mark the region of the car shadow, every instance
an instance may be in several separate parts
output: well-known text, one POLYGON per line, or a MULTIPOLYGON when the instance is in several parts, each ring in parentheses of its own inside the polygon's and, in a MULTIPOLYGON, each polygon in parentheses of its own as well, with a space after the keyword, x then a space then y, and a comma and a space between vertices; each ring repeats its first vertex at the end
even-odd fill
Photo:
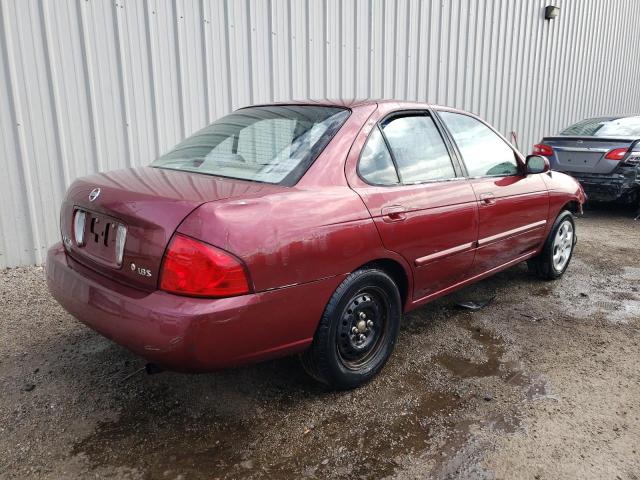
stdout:
POLYGON ((599 217, 603 216, 610 217, 614 217, 634 219, 640 215, 640 203, 636 204, 624 204, 613 202, 596 202, 588 201, 584 207, 584 216, 588 218, 593 217, 599 217))

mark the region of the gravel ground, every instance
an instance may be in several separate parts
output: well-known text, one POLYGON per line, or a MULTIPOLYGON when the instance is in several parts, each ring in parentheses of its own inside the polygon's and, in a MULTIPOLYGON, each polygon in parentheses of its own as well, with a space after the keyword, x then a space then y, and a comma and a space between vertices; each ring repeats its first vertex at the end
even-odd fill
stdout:
POLYGON ((131 375, 145 362, 78 323, 52 300, 47 292, 41 267, 0 271, 0 389, 0 478, 181 478, 369 478, 640 479, 640 225, 629 211, 592 210, 578 220, 579 243, 567 274, 557 282, 541 282, 530 276, 523 264, 414 312, 405 317, 396 350, 380 377, 364 387, 348 393, 327 392, 306 378, 295 357, 213 374, 193 376, 172 373, 131 375), (482 311, 470 312, 455 307, 459 300, 483 300, 496 296, 482 311))

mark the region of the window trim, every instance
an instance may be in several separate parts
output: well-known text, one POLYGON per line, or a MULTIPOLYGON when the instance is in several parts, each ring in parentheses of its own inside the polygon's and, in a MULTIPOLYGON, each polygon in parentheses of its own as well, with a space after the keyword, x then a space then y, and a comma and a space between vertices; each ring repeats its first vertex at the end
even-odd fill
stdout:
POLYGON ((468 179, 497 178, 502 178, 526 176, 526 171, 524 162, 522 156, 519 151, 512 146, 496 129, 482 119, 472 114, 448 108, 438 107, 433 110, 454 147, 460 163, 464 170, 464 177, 468 179), (451 113, 469 117, 479 122, 485 126, 491 131, 510 148, 514 156, 518 170, 516 174, 510 175, 503 175, 499 174, 493 175, 485 175, 471 176, 461 152, 454 138, 445 121, 440 116, 441 112, 451 113))
POLYGON ((377 121, 369 133, 365 142, 358 156, 356 167, 356 174, 366 185, 385 187, 397 187, 423 185, 463 180, 465 179, 465 172, 460 165, 457 153, 453 148, 440 122, 432 110, 428 108, 421 108, 419 109, 406 109, 396 110, 388 113, 377 121), (431 117, 434 125, 442 140, 450 160, 454 173, 453 177, 421 181, 413 182, 404 182, 393 151, 385 134, 383 128, 384 123, 397 118, 410 117, 419 117, 422 116, 431 117), (368 181, 361 176, 359 167, 362 153, 371 135, 376 128, 380 131, 386 147, 392 160, 399 182, 396 184, 375 184, 368 181))
POLYGON ((356 165, 356 173, 359 179, 368 185, 380 187, 395 187, 403 185, 401 179, 395 159, 389 148, 387 141, 377 122, 376 122, 371 129, 359 153, 356 165), (390 184, 378 183, 374 183, 366 179, 360 172, 360 166, 362 154, 375 130, 378 130, 383 140, 386 149, 390 157, 398 179, 398 183, 390 184))

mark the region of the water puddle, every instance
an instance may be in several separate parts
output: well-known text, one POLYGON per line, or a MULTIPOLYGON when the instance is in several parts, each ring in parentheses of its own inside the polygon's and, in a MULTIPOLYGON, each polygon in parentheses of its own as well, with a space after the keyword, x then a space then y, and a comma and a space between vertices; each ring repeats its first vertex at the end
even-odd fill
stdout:
MULTIPOLYGON (((623 269, 623 278, 624 278, 631 281, 640 281, 640 267, 636 267, 626 266, 623 269)), ((635 253, 634 251, 632 256, 635 256, 636 252, 635 253)))
POLYGON ((578 318, 599 318, 613 324, 626 324, 640 318, 640 294, 630 289, 630 291, 613 291, 609 292, 605 291, 591 294, 589 298, 589 302, 582 305, 580 309, 570 312, 578 318))
MULTIPOLYGON (((488 332, 463 322, 461 326, 471 332, 471 339, 482 351, 486 361, 478 362, 447 353, 434 357, 432 361, 377 381, 353 392, 333 393, 309 390, 298 384, 279 386, 276 392, 260 367, 245 369, 236 381, 221 382, 216 385, 217 392, 202 399, 204 385, 177 375, 163 385, 147 381, 128 402, 123 402, 119 420, 102 423, 86 438, 76 444, 72 453, 83 457, 94 467, 122 467, 134 469, 146 478, 175 478, 181 474, 187 479, 214 478, 378 478, 393 474, 415 458, 433 458, 437 469, 463 450, 477 428, 508 433, 516 431, 519 425, 516 413, 481 400, 479 407, 474 393, 458 393, 460 378, 497 376, 504 384, 527 385, 531 383, 514 364, 504 361, 505 344, 488 332), (439 382, 431 381, 440 374, 438 365, 445 367, 455 378, 439 382), (242 382, 246 384, 241 390, 237 385, 242 382)), ((544 384, 530 387, 530 398, 547 394, 544 384)))
POLYGON ((477 363, 464 357, 454 356, 448 353, 444 353, 435 357, 435 361, 449 370, 455 375, 462 378, 494 376, 500 374, 500 357, 504 354, 504 349, 501 342, 480 330, 468 327, 472 334, 472 338, 480 343, 484 348, 487 357, 487 361, 481 363, 477 363))
POLYGON ((145 473, 145 478, 174 478, 179 474, 187 475, 190 479, 195 473, 199 479, 205 472, 208 477, 223 475, 233 470, 233 465, 242 465, 244 459, 238 446, 243 445, 246 440, 248 427, 240 424, 227 424, 210 419, 204 424, 192 423, 174 413, 142 409, 137 416, 131 412, 123 414, 117 422, 106 422, 99 425, 91 435, 75 445, 72 454, 86 457, 92 466, 128 467, 145 473), (155 422, 149 422, 149 415, 155 415, 155 422))
POLYGON ((484 356, 486 356, 486 361, 476 362, 465 357, 445 353, 435 356, 434 360, 456 376, 462 378, 497 376, 509 384, 520 386, 528 385, 532 381, 520 369, 516 362, 502 360, 506 350, 502 340, 483 330, 468 323, 462 323, 463 328, 471 332, 471 337, 482 346, 484 356))
POLYGON ((101 424, 90 436, 76 445, 72 454, 84 456, 93 466, 128 467, 144 473, 145 478, 174 478, 180 474, 188 478, 236 478, 240 476, 252 478, 318 478, 341 477, 374 478, 392 474, 405 457, 421 453, 429 448, 433 430, 442 426, 442 419, 461 405, 461 400, 453 394, 439 392, 422 394, 415 399, 400 392, 406 399, 394 405, 379 406, 379 411, 366 412, 372 406, 364 401, 362 411, 329 413, 324 419, 313 422, 300 433, 300 425, 282 424, 283 419, 236 423, 227 419, 203 418, 194 423, 178 410, 172 413, 144 410, 135 415, 132 410, 123 414, 118 421, 101 424))

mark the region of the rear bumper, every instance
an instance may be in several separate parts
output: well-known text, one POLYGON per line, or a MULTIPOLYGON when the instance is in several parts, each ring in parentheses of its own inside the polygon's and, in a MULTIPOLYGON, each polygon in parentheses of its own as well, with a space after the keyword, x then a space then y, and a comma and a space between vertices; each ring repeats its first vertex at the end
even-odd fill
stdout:
POLYGON ((82 266, 67 256, 60 243, 48 250, 46 274, 49 289, 56 300, 72 315, 96 331, 143 357, 168 369, 184 371, 208 371, 281 356, 302 351, 311 343, 318 322, 328 299, 344 276, 339 276, 298 286, 224 299, 205 299, 177 296, 162 291, 146 292, 117 283, 82 266))
POLYGON ((591 174, 567 172, 579 181, 588 196, 589 200, 606 202, 611 201, 624 201, 631 202, 636 200, 640 189, 640 173, 637 166, 628 166, 620 169, 614 173, 610 174, 591 174))

